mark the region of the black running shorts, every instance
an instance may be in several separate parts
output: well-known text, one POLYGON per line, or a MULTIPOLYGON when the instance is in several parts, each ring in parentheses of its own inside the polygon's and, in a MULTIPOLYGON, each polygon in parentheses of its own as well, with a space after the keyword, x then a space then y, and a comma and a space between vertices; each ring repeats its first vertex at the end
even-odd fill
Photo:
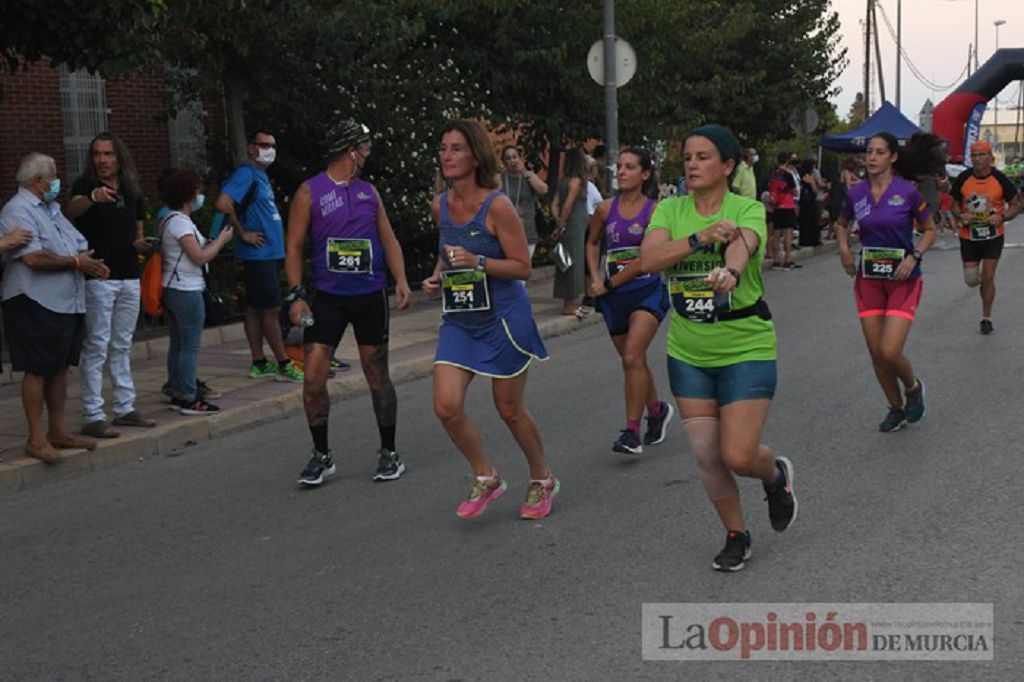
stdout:
POLYGON ((388 344, 389 332, 389 308, 386 290, 360 295, 344 296, 320 292, 316 292, 310 308, 314 319, 314 325, 304 330, 303 344, 318 343, 334 348, 339 344, 349 324, 354 327, 357 344, 361 346, 380 346, 388 344))
POLYGON ((1004 236, 1000 235, 999 237, 992 239, 980 241, 973 241, 961 238, 960 243, 961 258, 963 262, 978 262, 984 259, 998 260, 1001 256, 1004 244, 1004 236))

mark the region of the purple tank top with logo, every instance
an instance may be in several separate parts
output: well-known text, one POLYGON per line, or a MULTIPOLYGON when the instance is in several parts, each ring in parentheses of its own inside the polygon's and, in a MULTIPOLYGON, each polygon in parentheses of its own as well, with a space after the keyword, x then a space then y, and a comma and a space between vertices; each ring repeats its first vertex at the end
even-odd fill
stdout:
MULTIPOLYGON (((604 240, 607 261, 606 276, 613 270, 624 267, 629 262, 638 257, 641 244, 655 206, 655 201, 648 199, 636 216, 627 220, 623 218, 619 212, 619 197, 614 197, 605 223, 604 240)), ((653 274, 646 274, 636 278, 619 287, 616 291, 633 291, 649 285, 659 277, 653 274)))
POLYGON ((386 261, 379 237, 377 223, 379 207, 376 190, 370 183, 358 178, 346 183, 336 183, 325 171, 306 181, 310 189, 310 218, 309 235, 311 244, 310 253, 315 290, 338 295, 359 295, 377 292, 387 287, 386 261))

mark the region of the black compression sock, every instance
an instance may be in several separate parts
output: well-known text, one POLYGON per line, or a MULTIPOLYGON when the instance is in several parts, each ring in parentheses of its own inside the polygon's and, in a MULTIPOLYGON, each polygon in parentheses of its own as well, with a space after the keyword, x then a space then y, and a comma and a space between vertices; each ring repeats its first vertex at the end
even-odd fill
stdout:
POLYGON ((277 362, 278 366, 280 370, 284 371, 290 362, 291 362, 290 357, 289 359, 279 360, 277 362))
POLYGON ((329 448, 328 445, 328 426, 325 424, 317 426, 310 426, 309 429, 312 436, 315 450, 320 453, 327 453, 329 448))
POLYGON ((378 424, 381 441, 381 447, 392 452, 396 450, 395 443, 396 425, 385 426, 378 424))

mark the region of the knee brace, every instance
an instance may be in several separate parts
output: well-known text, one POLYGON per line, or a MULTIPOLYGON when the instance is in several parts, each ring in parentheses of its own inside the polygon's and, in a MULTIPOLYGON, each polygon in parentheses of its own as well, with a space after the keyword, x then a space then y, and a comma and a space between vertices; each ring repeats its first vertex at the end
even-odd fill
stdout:
POLYGON ((720 449, 719 418, 714 417, 698 417, 683 420, 683 426, 687 433, 694 456, 697 462, 701 483, 711 501, 738 496, 738 490, 733 477, 721 458, 720 449))
POLYGON ((963 269, 964 280, 966 285, 973 288, 979 286, 980 282, 980 278, 979 267, 975 266, 976 267, 968 267, 963 269))

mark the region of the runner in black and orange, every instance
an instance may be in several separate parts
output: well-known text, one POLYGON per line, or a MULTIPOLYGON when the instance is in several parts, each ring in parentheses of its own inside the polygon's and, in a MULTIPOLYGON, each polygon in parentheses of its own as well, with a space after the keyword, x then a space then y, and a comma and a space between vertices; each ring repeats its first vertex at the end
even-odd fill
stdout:
POLYGON ((958 223, 965 282, 970 287, 977 287, 980 283, 983 312, 980 328, 981 334, 990 334, 995 330, 990 319, 996 291, 994 279, 1004 243, 1005 222, 1017 215, 1021 209, 1019 192, 1006 175, 994 168, 991 145, 983 140, 971 144, 970 153, 972 167, 959 175, 951 188, 953 216, 958 223))

